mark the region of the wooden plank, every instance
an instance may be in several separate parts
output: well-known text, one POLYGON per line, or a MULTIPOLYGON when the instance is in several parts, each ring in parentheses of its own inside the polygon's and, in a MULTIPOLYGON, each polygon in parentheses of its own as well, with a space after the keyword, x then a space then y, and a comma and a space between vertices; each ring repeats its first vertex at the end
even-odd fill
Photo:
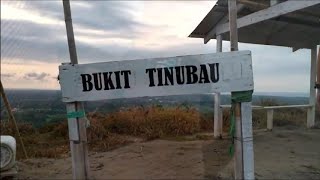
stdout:
POLYGON ((238 52, 218 53, 198 55, 183 56, 166 58, 146 59, 131 61, 115 61, 111 62, 74 65, 66 64, 59 66, 60 85, 64 102, 85 101, 90 101, 106 99, 128 98, 135 97, 158 96, 178 95, 182 94, 227 92, 234 91, 253 90, 253 79, 251 51, 240 51, 238 52))
MULTIPOLYGON (((261 106, 257 106, 253 105, 252 108, 255 109, 262 109, 265 107, 261 106)), ((231 108, 231 105, 220 105, 221 108, 231 108)))
POLYGON ((268 130, 272 130, 273 128, 273 118, 274 110, 272 109, 268 109, 267 112, 267 128, 268 130))
MULTIPOLYGON (((252 108, 255 109, 275 109, 290 108, 308 108, 312 106, 308 104, 306 105, 293 105, 277 106, 254 106, 253 104, 252 108)), ((231 105, 221 105, 222 108, 231 108, 231 105)))
POLYGON ((317 51, 317 47, 313 47, 315 48, 311 49, 311 60, 310 67, 311 65, 310 74, 310 88, 309 101, 309 105, 312 106, 308 109, 307 118, 307 127, 310 128, 314 127, 315 123, 315 114, 316 96, 316 90, 314 87, 316 80, 317 73, 316 72, 317 51))
POLYGON ((312 106, 308 104, 309 105, 292 105, 278 106, 266 106, 262 108, 264 109, 275 109, 290 108, 308 108, 312 106))
MULTIPOLYGON (((320 4, 320 1, 286 1, 281 3, 280 3, 263 10, 256 12, 240 18, 237 21, 238 28, 244 27, 250 25, 270 19, 286 14, 302 9, 319 4, 320 4)), ((215 32, 209 32, 212 34, 205 39, 211 39, 215 34, 218 35, 229 31, 229 23, 223 23, 225 24, 220 24, 216 26, 215 27, 215 32)))

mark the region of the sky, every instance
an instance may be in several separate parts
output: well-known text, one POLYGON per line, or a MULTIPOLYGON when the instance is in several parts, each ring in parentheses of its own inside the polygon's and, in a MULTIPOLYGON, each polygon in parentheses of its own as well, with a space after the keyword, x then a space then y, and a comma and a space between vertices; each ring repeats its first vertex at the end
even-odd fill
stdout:
MULTIPOLYGON (((203 39, 187 37, 201 21, 214 5, 216 1, 89 1, 71 1, 72 18, 79 63, 106 62, 116 60, 125 60, 198 54, 214 53, 216 48, 216 41, 212 40, 207 44, 203 44, 203 39)), ((62 1, 16 1, 2 0, 1 5, 1 80, 5 88, 26 89, 61 89, 57 80, 59 65, 64 62, 70 62, 69 57, 63 11, 62 1)), ((309 93, 310 61, 310 50, 303 49, 293 52, 291 48, 245 44, 239 43, 239 50, 252 50, 255 92, 296 92, 309 93)), ((223 51, 229 51, 229 42, 223 42, 223 51)))

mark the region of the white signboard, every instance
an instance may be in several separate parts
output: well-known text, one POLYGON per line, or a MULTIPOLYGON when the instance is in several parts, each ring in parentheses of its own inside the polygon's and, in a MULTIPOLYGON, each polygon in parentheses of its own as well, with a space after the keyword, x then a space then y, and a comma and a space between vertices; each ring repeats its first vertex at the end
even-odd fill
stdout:
POLYGON ((135 60, 117 61, 100 63, 84 64, 75 64, 77 65, 65 64, 59 66, 59 73, 61 89, 62 90, 63 102, 86 101, 90 101, 107 99, 128 98, 150 96, 162 96, 188 94, 198 94, 218 92, 223 92, 252 90, 254 86, 253 81, 251 51, 239 51, 237 52, 218 53, 210 54, 181 56, 175 57, 135 60))

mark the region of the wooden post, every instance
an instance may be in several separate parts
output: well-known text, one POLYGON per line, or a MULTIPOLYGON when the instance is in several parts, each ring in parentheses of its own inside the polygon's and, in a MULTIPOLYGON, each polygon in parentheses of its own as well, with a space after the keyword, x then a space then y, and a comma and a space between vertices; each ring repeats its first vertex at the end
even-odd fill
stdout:
POLYGON ((250 102, 245 102, 241 103, 241 122, 242 130, 241 128, 242 134, 242 156, 243 163, 242 161, 243 173, 243 179, 246 179, 251 180, 255 179, 254 174, 254 155, 253 144, 252 117, 252 103, 250 102))
POLYGON ((220 124, 219 122, 220 127, 221 137, 222 140, 223 128, 223 110, 221 106, 220 106, 219 111, 219 115, 220 115, 219 119, 220 121, 219 120, 220 124))
MULTIPOLYGON (((86 123, 85 118, 81 117, 71 117, 73 118, 68 117, 68 124, 69 132, 70 146, 72 159, 72 163, 73 179, 89 179, 89 172, 88 151, 87 144, 86 127, 86 123)), ((78 64, 78 62, 74 37, 72 21, 71 16, 71 11, 70 4, 69 0, 63 0, 63 4, 65 21, 67 34, 70 59, 72 64, 78 64)), ((74 112, 84 112, 83 104, 78 102, 74 102, 72 103, 67 103, 66 106, 68 114, 74 112)))
POLYGON ((2 82, 0 79, 0 90, 1 96, 6 107, 9 117, 13 123, 15 127, 17 135, 21 145, 25 158, 28 159, 27 153, 21 136, 14 116, 12 112, 12 110, 10 104, 4 91, 3 84, 2 86, 2 82))
POLYGON ((315 114, 316 96, 316 89, 314 88, 316 80, 317 73, 316 72, 317 51, 317 47, 315 47, 311 49, 311 62, 310 79, 310 88, 309 101, 309 105, 312 106, 308 109, 307 120, 307 127, 310 128, 314 127, 315 123, 315 114))
MULTIPOLYGON (((320 47, 318 50, 317 68, 317 78, 316 80, 317 84, 320 84, 320 47)), ((318 87, 317 92, 317 101, 318 111, 320 111, 320 90, 318 87)))
POLYGON ((216 39, 217 41, 216 52, 219 53, 217 52, 222 52, 222 35, 217 35, 216 39))
MULTIPOLYGON (((253 153, 252 130, 252 109, 251 102, 247 103, 239 103, 235 104, 235 124, 236 130, 235 144, 234 165, 235 179, 254 179, 254 166, 253 153)), ((231 51, 238 51, 238 41, 237 18, 237 9, 236 0, 228 0, 229 21, 230 31, 230 45, 231 51)))
MULTIPOLYGON (((221 104, 220 93, 215 93, 214 96, 214 137, 217 138, 222 138, 222 126, 223 122, 222 121, 221 110, 220 106, 221 104)), ((216 39, 217 41, 216 52, 222 52, 222 35, 218 35, 216 39)))
POLYGON ((267 130, 270 130, 270 132, 273 128, 273 118, 274 110, 272 109, 268 109, 267 112, 267 130))
POLYGON ((221 123, 221 119, 220 119, 221 117, 220 112, 221 114, 220 107, 221 102, 220 97, 220 93, 215 93, 214 96, 214 137, 217 138, 222 138, 221 123))

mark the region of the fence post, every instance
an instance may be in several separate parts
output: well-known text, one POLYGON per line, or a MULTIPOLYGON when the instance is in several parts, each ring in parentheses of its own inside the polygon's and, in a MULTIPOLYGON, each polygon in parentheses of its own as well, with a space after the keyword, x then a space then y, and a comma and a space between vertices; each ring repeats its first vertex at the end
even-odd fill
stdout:
POLYGON ((267 112, 267 130, 270 130, 270 132, 273 128, 273 118, 274 110, 272 109, 268 109, 267 112))

